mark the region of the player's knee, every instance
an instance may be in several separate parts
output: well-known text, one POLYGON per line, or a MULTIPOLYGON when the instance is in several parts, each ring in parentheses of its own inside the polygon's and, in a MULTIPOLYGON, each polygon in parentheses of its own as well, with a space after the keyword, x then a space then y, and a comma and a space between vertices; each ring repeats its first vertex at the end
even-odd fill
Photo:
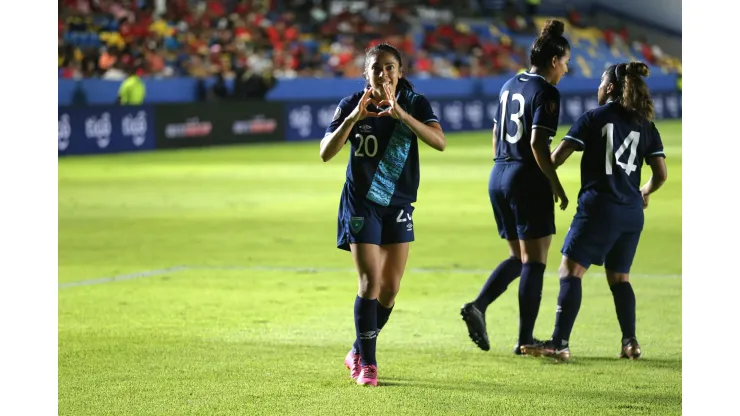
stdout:
POLYGON ((629 274, 612 272, 607 270, 606 274, 608 283, 611 286, 616 284, 625 282, 629 282, 629 274))
POLYGON ((379 281, 379 277, 372 274, 364 273, 359 275, 359 292, 360 296, 367 298, 373 298, 377 297, 380 287, 379 281))
POLYGON ((523 263, 536 262, 546 264, 550 242, 550 237, 543 238, 532 240, 522 240, 520 248, 521 250, 521 259, 523 263))
POLYGON ((518 240, 511 240, 513 241, 508 241, 509 249, 509 253, 511 258, 517 258, 520 262, 522 258, 522 254, 520 245, 518 240))
POLYGON ((385 307, 389 307, 393 305, 395 298, 398 293, 400 289, 400 279, 391 279, 394 281, 389 281, 383 280, 380 285, 380 289, 378 297, 379 302, 385 307))
POLYGON ((562 280, 568 277, 573 277, 582 278, 585 273, 587 269, 579 264, 571 260, 566 257, 564 257, 559 268, 559 275, 562 280))

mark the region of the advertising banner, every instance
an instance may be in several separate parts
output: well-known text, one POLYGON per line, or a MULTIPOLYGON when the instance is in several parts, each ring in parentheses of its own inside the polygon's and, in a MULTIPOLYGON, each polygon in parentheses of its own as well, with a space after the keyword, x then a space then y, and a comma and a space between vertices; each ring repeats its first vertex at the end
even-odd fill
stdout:
POLYGON ((102 106, 98 107, 58 107, 58 156, 73 155, 96 154, 152 150, 154 146, 154 115, 152 106, 102 106))

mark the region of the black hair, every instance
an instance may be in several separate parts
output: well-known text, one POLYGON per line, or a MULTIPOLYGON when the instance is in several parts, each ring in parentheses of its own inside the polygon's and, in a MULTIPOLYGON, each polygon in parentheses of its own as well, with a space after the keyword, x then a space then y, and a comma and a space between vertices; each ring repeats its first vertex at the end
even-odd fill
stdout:
POLYGON ((651 121, 654 117, 654 105, 650 95, 649 89, 643 78, 648 76, 650 72, 649 67, 642 62, 632 62, 628 63, 621 63, 609 66, 605 71, 607 84, 612 83, 615 87, 609 96, 625 108, 641 118, 651 121))
MULTIPOLYGON (((403 64, 400 52, 394 47, 389 44, 385 43, 381 43, 367 50, 365 56, 366 66, 371 56, 376 56, 382 53, 387 53, 392 54, 399 64, 399 68, 403 68, 403 64)), ((397 88, 400 92, 401 89, 407 89, 413 91, 413 86, 411 82, 405 77, 399 77, 398 82, 397 88)), ((369 83, 367 83, 365 87, 369 87, 369 83)))
POLYGON ((549 67, 553 57, 561 58, 565 55, 566 51, 570 50, 570 45, 567 39, 563 35, 565 26, 563 22, 556 20, 548 20, 545 24, 540 34, 533 43, 530 52, 530 64, 539 68, 544 69, 549 67))

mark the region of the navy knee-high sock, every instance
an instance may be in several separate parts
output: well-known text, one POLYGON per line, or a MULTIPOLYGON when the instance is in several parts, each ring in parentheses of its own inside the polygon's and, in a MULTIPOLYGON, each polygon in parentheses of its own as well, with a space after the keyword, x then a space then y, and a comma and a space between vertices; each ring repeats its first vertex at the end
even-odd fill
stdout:
POLYGON ((580 308, 582 296, 582 287, 580 278, 572 276, 560 279, 560 290, 558 300, 558 306, 556 316, 555 328, 552 337, 553 342, 558 346, 567 346, 575 320, 580 308))
MULTIPOLYGON (((378 302, 377 307, 377 335, 387 322, 392 311, 394 306, 387 308, 378 302)), ((359 354, 360 349, 359 338, 357 338, 354 343, 352 349, 353 353, 359 354)))
POLYGON ((366 299, 357 295, 354 306, 354 316, 355 320, 356 336, 359 341, 359 351, 361 355, 362 365, 377 365, 376 360, 377 318, 377 309, 378 303, 377 299, 366 299))
POLYGON ((618 320, 621 328, 623 340, 634 338, 636 330, 636 301, 634 292, 630 282, 621 282, 610 286, 613 296, 618 320))
POLYGON ((538 262, 528 262, 522 265, 521 278, 519 288, 519 306, 520 316, 519 337, 518 339, 520 344, 528 344, 533 342, 533 331, 538 314, 541 302, 544 272, 546 265, 538 262))
POLYGON ((485 314, 487 307, 501 295, 505 292, 509 284, 514 280, 521 275, 522 269, 522 264, 521 260, 515 257, 510 257, 499 264, 495 270, 491 274, 485 283, 479 295, 474 301, 475 307, 485 314))

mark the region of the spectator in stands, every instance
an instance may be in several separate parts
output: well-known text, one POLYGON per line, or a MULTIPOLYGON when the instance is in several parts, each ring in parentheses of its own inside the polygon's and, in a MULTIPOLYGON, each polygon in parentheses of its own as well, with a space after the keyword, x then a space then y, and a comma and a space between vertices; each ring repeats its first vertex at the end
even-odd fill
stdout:
POLYGON ((566 13, 569 24, 573 27, 582 28, 588 26, 580 11, 576 8, 571 5, 566 6, 566 13))
POLYGON ((225 79, 223 72, 216 73, 216 81, 212 86, 209 91, 208 98, 209 101, 223 101, 229 98, 229 94, 225 79))
POLYGON ((261 73, 251 70, 239 70, 235 79, 234 88, 234 96, 235 100, 243 101, 264 100, 269 90, 273 88, 276 82, 275 78, 269 70, 266 70, 261 73))
POLYGON ((105 80, 117 81, 121 81, 125 80, 128 76, 127 72, 124 70, 124 66, 122 62, 116 62, 108 69, 104 73, 101 78, 105 80))

